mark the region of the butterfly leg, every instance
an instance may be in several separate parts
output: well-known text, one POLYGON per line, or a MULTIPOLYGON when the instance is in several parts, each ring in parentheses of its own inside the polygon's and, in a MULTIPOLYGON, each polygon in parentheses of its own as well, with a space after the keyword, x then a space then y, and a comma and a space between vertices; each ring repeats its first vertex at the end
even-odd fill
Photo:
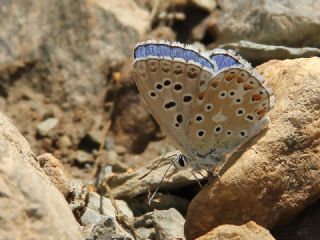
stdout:
POLYGON ((192 170, 191 172, 194 177, 196 180, 201 189, 203 189, 203 187, 201 183, 199 178, 196 176, 194 171, 192 170))

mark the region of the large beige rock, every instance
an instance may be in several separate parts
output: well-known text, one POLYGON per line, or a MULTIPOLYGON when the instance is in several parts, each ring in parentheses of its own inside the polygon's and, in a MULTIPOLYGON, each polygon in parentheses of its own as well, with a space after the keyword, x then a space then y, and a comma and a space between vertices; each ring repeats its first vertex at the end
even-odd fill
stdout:
POLYGON ((253 220, 260 225, 269 229, 277 225, 286 223, 308 206, 320 198, 320 75, 320 58, 310 58, 280 61, 271 61, 260 66, 258 68, 274 91, 277 100, 274 108, 270 113, 271 122, 268 130, 262 132, 258 138, 252 141, 255 145, 249 149, 221 176, 220 180, 211 183, 192 200, 187 213, 185 229, 187 238, 192 239, 201 235, 213 228, 225 223, 238 225, 253 220))
POLYGON ((0 217, 1 221, 0 228, 0 239, 73 239, 77 240, 82 239, 80 228, 61 192, 53 185, 35 160, 34 156, 27 142, 18 131, 2 113, 0 113, 0 217))
POLYGON ((269 231, 256 224, 255 222, 251 221, 241 226, 229 225, 222 225, 212 230, 203 236, 196 239, 199 240, 236 240, 275 240, 269 232, 269 231))

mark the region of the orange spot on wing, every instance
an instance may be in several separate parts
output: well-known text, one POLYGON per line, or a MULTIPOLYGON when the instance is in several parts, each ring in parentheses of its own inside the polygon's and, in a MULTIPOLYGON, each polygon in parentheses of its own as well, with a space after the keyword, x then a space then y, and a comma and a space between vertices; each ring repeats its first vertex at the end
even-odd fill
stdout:
POLYGON ((252 96, 252 101, 260 101, 262 98, 263 97, 259 94, 255 94, 253 95, 252 96))
POLYGON ((244 90, 249 90, 255 88, 253 86, 247 83, 245 83, 244 86, 244 90))
POLYGON ((216 88, 218 86, 219 82, 217 81, 212 81, 211 86, 212 84, 212 87, 216 88))
POLYGON ((244 79, 242 77, 238 77, 237 80, 238 83, 240 83, 244 82, 244 79))
POLYGON ((204 96, 204 92, 200 92, 198 95, 198 99, 201 100, 203 100, 204 96))

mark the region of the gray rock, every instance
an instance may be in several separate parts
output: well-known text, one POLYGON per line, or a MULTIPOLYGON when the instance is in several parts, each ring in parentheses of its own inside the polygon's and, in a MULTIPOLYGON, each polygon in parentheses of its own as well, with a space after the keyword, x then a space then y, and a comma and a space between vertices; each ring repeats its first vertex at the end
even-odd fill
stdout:
POLYGON ((293 0, 285 0, 281 1, 271 0, 255 0, 251 1, 243 0, 234 1, 226 0, 220 0, 219 5, 221 8, 221 16, 218 20, 217 25, 218 32, 216 40, 220 43, 232 42, 242 40, 247 40, 259 43, 274 45, 281 45, 293 47, 309 46, 312 47, 320 47, 320 36, 319 32, 320 26, 320 2, 316 0, 299 1, 293 0))
MULTIPOLYGON (((107 217, 111 217, 115 218, 115 210, 111 203, 110 199, 103 197, 102 200, 98 194, 94 192, 90 192, 89 195, 89 200, 84 214, 82 215, 81 220, 82 224, 85 225, 89 224, 96 223, 107 217)), ((116 200, 116 202, 121 212, 129 218, 133 218, 133 213, 125 202, 121 200, 116 200)))
POLYGON ((173 208, 166 210, 159 210, 161 211, 155 210, 154 213, 154 225, 156 232, 156 238, 157 240, 170 239, 185 239, 184 232, 184 224, 185 220, 179 212, 173 208))
POLYGON ((137 234, 143 239, 146 239, 155 240, 155 229, 153 228, 146 228, 142 227, 137 229, 136 230, 137 234))
POLYGON ((37 133, 41 136, 47 136, 50 132, 52 130, 58 125, 59 121, 57 118, 47 118, 47 119, 38 124, 37 129, 37 133))
POLYGON ((256 65, 271 60, 275 59, 282 60, 286 59, 303 58, 311 57, 320 55, 320 49, 318 48, 305 47, 301 48, 293 48, 282 46, 278 46, 261 44, 255 43, 248 41, 240 41, 236 43, 229 43, 223 44, 218 47, 226 49, 232 49, 234 50, 243 57, 256 65))
POLYGON ((148 235, 150 239, 155 239, 159 240, 166 239, 185 239, 184 234, 184 223, 185 221, 181 214, 174 208, 171 208, 167 210, 154 210, 154 212, 150 212, 136 218, 135 219, 134 226, 137 230, 137 232, 142 238, 142 236, 146 237, 148 235))
POLYGON ((81 150, 77 150, 74 155, 73 157, 74 161, 77 165, 84 166, 86 164, 92 164, 94 162, 94 158, 93 158, 92 154, 86 152, 81 150))
POLYGON ((92 230, 90 234, 86 239, 89 240, 116 240, 114 239, 121 240, 134 240, 133 236, 121 227, 114 218, 110 217, 107 218, 102 220, 95 225, 92 230))
POLYGON ((70 184, 71 185, 71 189, 67 199, 72 210, 74 214, 74 215, 78 220, 80 222, 81 217, 84 213, 88 200, 88 190, 86 186, 82 181, 78 180, 72 180, 70 184))
POLYGON ((72 239, 76 240, 83 239, 81 234, 79 225, 76 221, 68 205, 60 191, 55 187, 36 161, 28 143, 21 135, 18 131, 2 113, 0 113, 0 204, 1 208, 0 215, 1 222, 0 227, 0 235, 2 239, 21 239, 21 236, 31 239, 72 239))

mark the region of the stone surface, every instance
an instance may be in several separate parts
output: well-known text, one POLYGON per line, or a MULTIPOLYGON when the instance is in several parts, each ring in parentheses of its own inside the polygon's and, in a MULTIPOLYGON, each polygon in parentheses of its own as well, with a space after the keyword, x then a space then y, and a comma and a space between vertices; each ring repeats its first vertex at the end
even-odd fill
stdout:
POLYGON ((231 43, 223 44, 218 47, 226 49, 234 49, 237 53, 250 62, 255 65, 275 59, 280 60, 299 58, 311 57, 320 55, 320 49, 318 48, 305 47, 299 48, 292 48, 283 46, 279 46, 260 44, 255 43, 248 41, 240 41, 236 43, 231 43))
POLYGON ((229 225, 222 225, 212 230, 203 236, 196 239, 199 240, 253 240, 275 240, 275 239, 269 232, 269 231, 258 225, 255 222, 251 221, 241 226, 229 225))
POLYGON ((103 219, 94 226, 91 233, 86 239, 89 240, 112 240, 116 239, 123 240, 134 240, 133 236, 122 228, 117 222, 114 218, 110 217, 103 219))
MULTIPOLYGON (((82 224, 85 225, 94 223, 94 224, 100 221, 109 217, 111 217, 115 218, 115 210, 111 203, 110 199, 103 197, 102 201, 101 202, 100 197, 97 193, 93 192, 89 192, 89 198, 87 206, 84 214, 82 215, 81 220, 82 224), (102 212, 100 209, 102 206, 102 212)), ((116 202, 119 208, 123 214, 132 219, 133 217, 133 213, 125 202, 121 200, 116 200, 116 202)))
POLYGON ((318 240, 320 235, 320 230, 319 226, 320 218, 320 203, 318 200, 316 203, 306 209, 300 214, 291 222, 285 226, 279 226, 272 230, 272 234, 274 235, 277 240, 318 240))
POLYGON ((167 210, 155 210, 153 215, 154 221, 154 226, 156 233, 156 238, 157 240, 168 239, 185 239, 184 234, 183 226, 185 221, 181 214, 176 210, 173 208, 171 208, 167 210))
POLYGON ((52 130, 58 125, 59 121, 58 119, 54 118, 49 118, 45 120, 38 124, 37 129, 37 133, 41 136, 45 136, 49 134, 51 130, 52 130))
POLYGON ((27 142, 18 131, 2 113, 0 113, 0 204, 1 208, 0 215, 1 222, 0 227, 0 236, 4 239, 73 239, 77 240, 83 238, 80 231, 80 228, 61 192, 54 186, 35 160, 34 156, 27 142))
POLYGON ((62 165, 60 161, 50 154, 46 153, 41 155, 36 158, 39 163, 40 166, 46 174, 50 179, 50 180, 56 187, 66 198, 68 194, 69 194, 71 190, 71 186, 69 181, 66 177, 63 171, 64 171, 63 165, 62 165))
MULTIPOLYGON (((279 61, 275 60, 262 65, 257 68, 267 80, 268 84, 274 91, 276 98, 275 108, 269 114, 271 121, 267 130, 262 132, 257 138, 251 141, 252 147, 245 151, 239 159, 228 169, 224 172, 219 180, 211 183, 206 187, 192 200, 187 213, 185 230, 187 237, 191 239, 197 237, 222 224, 242 224, 252 219, 260 225, 269 229, 275 226, 287 223, 291 220, 305 208, 320 198, 320 157, 319 153, 320 145, 320 79, 319 58, 314 58, 279 61)), ((237 159, 237 153, 230 161, 237 159)), ((244 149, 248 148, 250 143, 244 149)))
POLYGON ((293 47, 309 46, 312 47, 320 47, 320 39, 319 32, 320 22, 319 18, 320 14, 320 2, 316 0, 310 0, 302 2, 298 2, 294 0, 274 1, 276 0, 253 0, 255 1, 240 0, 236 1, 222 0, 218 2, 221 9, 221 16, 218 21, 217 26, 217 42, 222 43, 233 42, 241 40, 249 40, 254 42, 275 45, 281 45, 293 47))

